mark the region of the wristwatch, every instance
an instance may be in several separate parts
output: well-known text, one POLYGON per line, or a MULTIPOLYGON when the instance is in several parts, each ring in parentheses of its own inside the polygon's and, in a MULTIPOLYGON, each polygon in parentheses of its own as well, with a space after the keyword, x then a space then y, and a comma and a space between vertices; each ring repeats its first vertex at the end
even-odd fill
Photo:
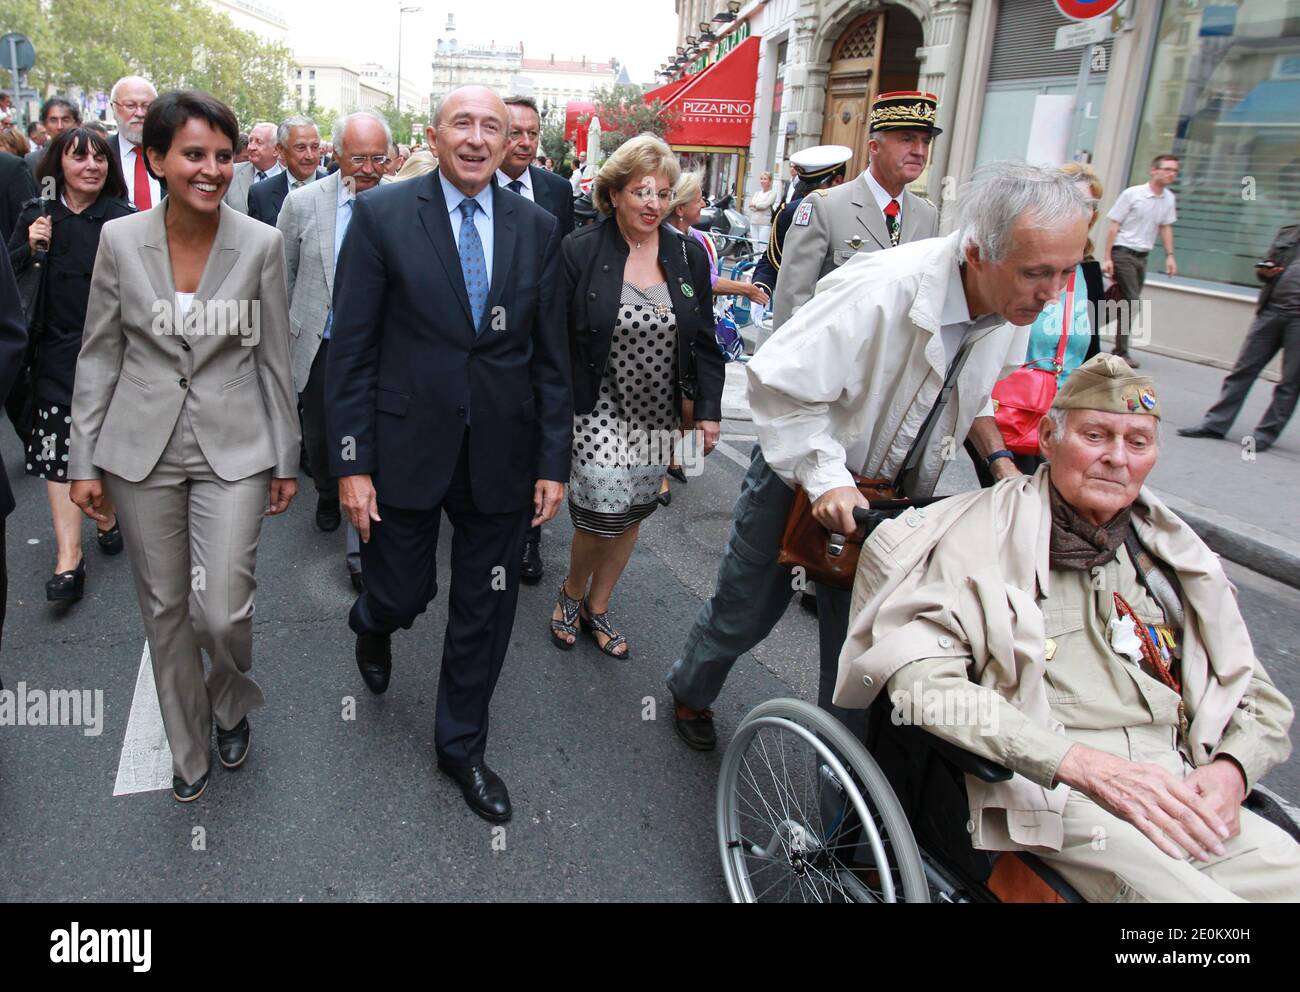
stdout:
POLYGON ((1014 461, 1015 457, 1014 453, 1009 450, 1003 449, 992 452, 986 457, 986 463, 991 471, 993 462, 998 459, 1004 457, 1014 461))

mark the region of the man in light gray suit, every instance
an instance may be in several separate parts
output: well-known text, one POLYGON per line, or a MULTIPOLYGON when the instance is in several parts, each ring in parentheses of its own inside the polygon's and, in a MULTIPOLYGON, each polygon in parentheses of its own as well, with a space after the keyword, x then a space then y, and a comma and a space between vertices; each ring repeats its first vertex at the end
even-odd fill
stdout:
POLYGON ((905 189, 925 170, 933 137, 942 132, 934 126, 935 100, 927 94, 882 94, 873 105, 868 145, 870 165, 860 176, 839 186, 814 190, 802 203, 791 224, 783 249, 782 262, 773 308, 773 330, 777 329, 813 296, 818 281, 859 252, 875 251, 938 235, 938 211, 929 201, 905 189))
MULTIPOLYGON (((334 129, 340 167, 337 172, 289 192, 280 209, 276 225, 284 237, 290 307, 290 355, 294 384, 301 403, 304 437, 318 498, 315 523, 327 533, 340 527, 341 519, 337 482, 329 474, 324 421, 324 379, 332 315, 335 264, 351 215, 354 196, 378 185, 391 136, 387 125, 380 116, 362 110, 339 120, 334 129)), ((347 566, 354 588, 364 592, 358 534, 349 524, 347 536, 347 566)))
POLYGON ((250 130, 247 149, 248 160, 235 165, 230 185, 223 200, 241 213, 248 214, 248 192, 253 184, 278 175, 284 168, 279 159, 276 144, 278 126, 271 122, 259 122, 250 130))

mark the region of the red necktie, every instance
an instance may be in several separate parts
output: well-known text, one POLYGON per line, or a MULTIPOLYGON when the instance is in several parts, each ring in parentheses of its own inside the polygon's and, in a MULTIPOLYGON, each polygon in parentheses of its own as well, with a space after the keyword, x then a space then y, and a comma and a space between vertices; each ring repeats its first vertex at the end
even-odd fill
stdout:
POLYGON ((136 208, 141 211, 150 209, 152 207, 149 177, 145 165, 142 146, 135 146, 134 192, 134 200, 136 208))
POLYGON ((898 246, 900 242, 901 226, 898 217, 900 210, 900 206, 897 200, 892 199, 883 209, 892 246, 898 246))

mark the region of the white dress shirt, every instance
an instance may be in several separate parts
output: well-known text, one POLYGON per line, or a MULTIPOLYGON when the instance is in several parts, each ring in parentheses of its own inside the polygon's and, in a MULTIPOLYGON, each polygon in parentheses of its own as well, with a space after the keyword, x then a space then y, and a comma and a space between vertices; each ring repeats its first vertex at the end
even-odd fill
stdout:
MULTIPOLYGON (((532 185, 531 169, 525 169, 517 181, 523 185, 518 194, 535 203, 536 201, 532 185)), ((499 169, 496 175, 498 185, 508 188, 510 183, 516 181, 499 169)))
MULTIPOLYGON (((479 208, 474 215, 475 226, 479 233, 489 286, 492 280, 494 237, 493 214, 493 194, 491 184, 487 184, 473 199, 478 203, 479 208)), ((447 180, 439 169, 438 174, 446 201, 451 225, 458 250, 460 245, 460 236, 463 217, 459 208, 461 203, 468 198, 447 180)))
POLYGON ((254 164, 253 183, 274 177, 284 170, 283 166, 278 160, 275 164, 263 173, 254 164))
MULTIPOLYGON (((351 219, 356 196, 350 189, 348 183, 340 182, 338 188, 333 249, 335 268, 337 273, 337 264, 342 243, 351 219)), ((322 336, 325 340, 329 340, 332 323, 332 307, 327 315, 326 323, 322 336)))
POLYGON ((883 215, 885 207, 892 199, 896 199, 899 205, 898 219, 901 231, 904 202, 902 194, 895 198, 879 184, 868 168, 862 174, 865 181, 883 215))
MULTIPOLYGON (((127 188, 128 198, 133 206, 138 206, 135 201, 135 180, 136 156, 142 153, 140 146, 131 144, 123 135, 119 134, 120 163, 127 188)), ((158 181, 146 172, 149 184, 151 200, 151 206, 155 206, 159 203, 162 196, 161 187, 158 181)))

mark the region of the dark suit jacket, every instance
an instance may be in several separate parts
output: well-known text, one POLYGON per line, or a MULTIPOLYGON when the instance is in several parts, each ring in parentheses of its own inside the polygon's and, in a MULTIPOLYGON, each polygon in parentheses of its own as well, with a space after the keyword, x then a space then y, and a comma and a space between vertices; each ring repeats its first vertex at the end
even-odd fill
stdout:
MULTIPOLYGON (((1295 261, 1300 250, 1300 224, 1282 227, 1264 259, 1272 261, 1284 270, 1295 261)), ((1257 307, 1257 313, 1261 312, 1270 300, 1279 275, 1271 279, 1260 277, 1264 284, 1261 290, 1257 307)))
POLYGON ((557 175, 535 166, 529 166, 535 202, 557 218, 559 229, 559 235, 561 240, 574 230, 575 224, 572 188, 568 182, 557 175))
POLYGON ((0 152, 0 235, 7 244, 25 202, 37 195, 37 190, 32 173, 24 160, 6 152, 0 152))
MULTIPOLYGON (((7 253, 0 251, 0 314, 0 397, 7 398, 21 370, 26 355, 27 333, 15 278, 7 253)), ((14 509, 15 503, 4 466, 0 461, 0 522, 14 509)), ((2 557, 0 559, 0 575, 3 575, 2 557)), ((3 616, 3 604, 0 604, 0 616, 3 616)), ((4 553, 0 547, 0 557, 4 553)))
MULTIPOLYGON (((121 167, 120 135, 114 134, 107 139, 109 144, 112 149, 120 169, 121 167)), ((133 188, 134 180, 134 176, 124 174, 124 179, 129 193, 133 188)), ((167 195, 166 182, 159 178, 160 194, 160 198, 167 195)))
MULTIPOLYGON (((614 220, 609 217, 579 229, 564 240, 561 250, 573 372, 574 408, 579 415, 591 412, 597 402, 601 378, 610 352, 622 291, 623 276, 629 249, 614 220)), ((684 383, 694 396, 696 420, 720 421, 725 364, 716 342, 710 264, 702 245, 666 225, 660 227, 659 262, 664 272, 677 323, 679 387, 684 383)))
POLYGON ((559 247, 556 220, 545 210, 492 183, 494 236, 491 287, 477 336, 438 171, 403 182, 383 185, 358 195, 334 275, 332 326, 325 383, 326 428, 332 476, 371 474, 381 503, 406 510, 434 510, 446 494, 470 420, 470 473, 474 504, 482 513, 510 513, 531 506, 536 480, 568 481, 572 437, 572 401, 568 353, 558 271, 559 247))
MULTIPOLYGON (((286 169, 267 179, 253 183, 248 192, 248 215, 272 226, 276 226, 280 210, 289 190, 289 173, 286 169)), ((326 170, 318 168, 310 182, 324 177, 328 174, 326 170)))

